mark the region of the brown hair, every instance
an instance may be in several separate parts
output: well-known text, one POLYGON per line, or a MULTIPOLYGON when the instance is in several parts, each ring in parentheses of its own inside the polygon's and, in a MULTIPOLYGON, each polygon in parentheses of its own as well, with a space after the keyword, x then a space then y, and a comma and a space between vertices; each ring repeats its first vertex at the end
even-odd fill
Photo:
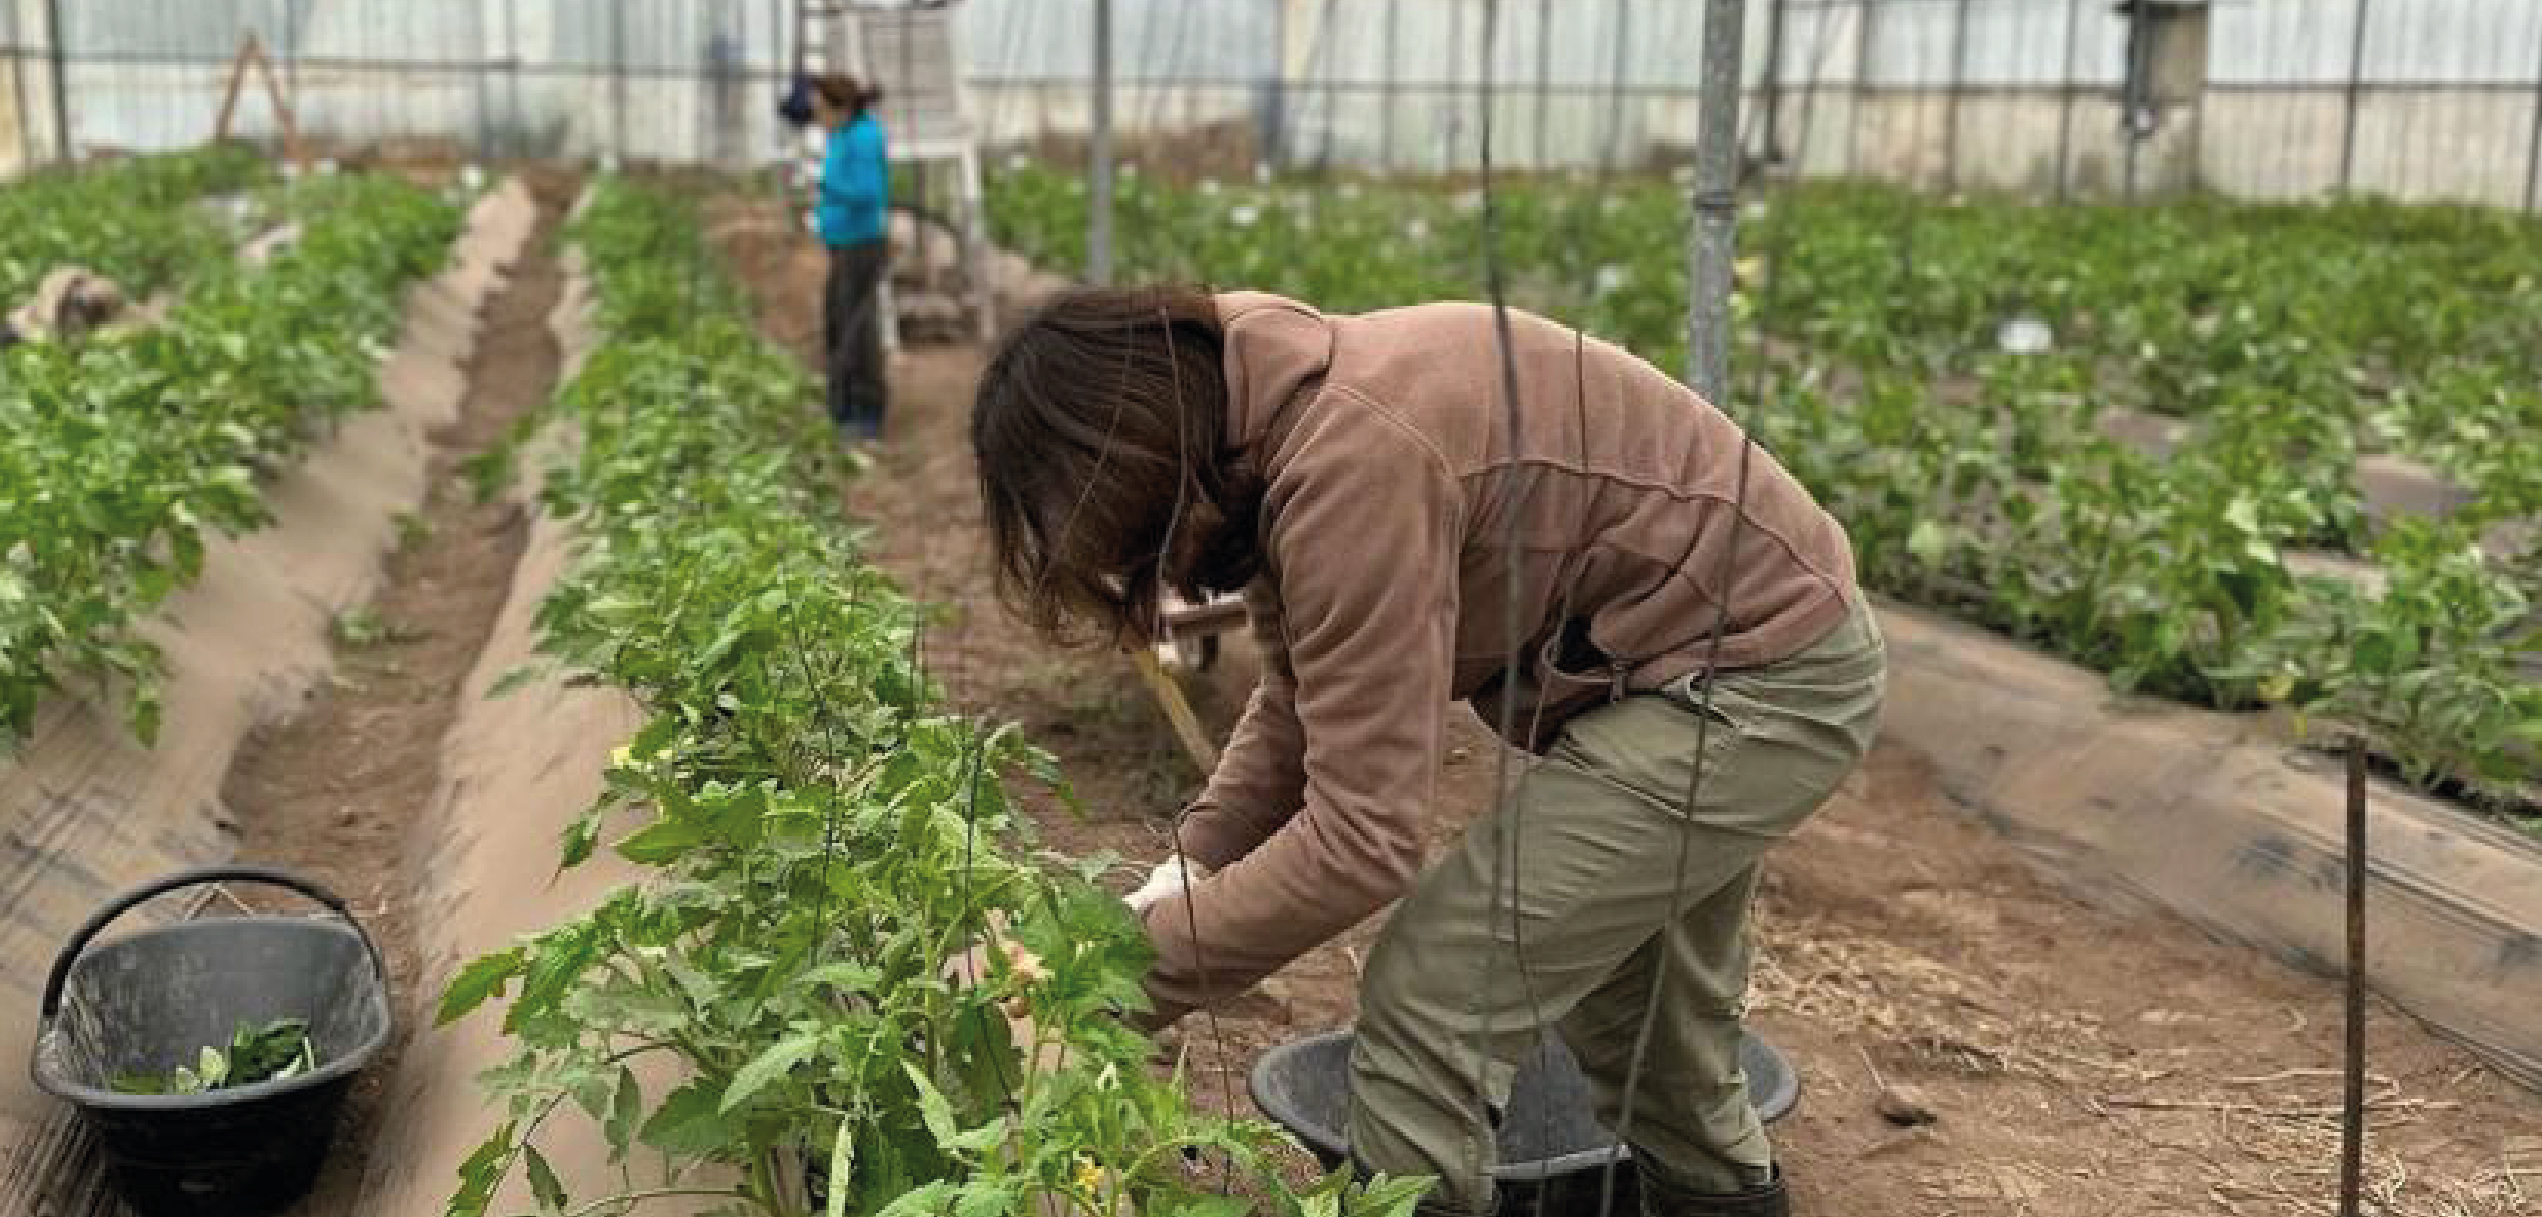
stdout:
POLYGON ((1020 617, 1053 638, 1068 640, 1075 624, 1093 625, 1116 643, 1155 637, 1161 592, 1169 586, 1189 600, 1242 587, 1258 568, 1259 484, 1228 434, 1228 398, 1223 367, 1224 333, 1212 296, 1189 289, 1077 290, 1058 295, 1004 340, 983 374, 973 411, 972 436, 1001 594, 1020 617))
POLYGON ((867 89, 853 74, 831 73, 816 77, 813 82, 814 91, 823 99, 852 118, 863 113, 883 96, 879 89, 867 89))

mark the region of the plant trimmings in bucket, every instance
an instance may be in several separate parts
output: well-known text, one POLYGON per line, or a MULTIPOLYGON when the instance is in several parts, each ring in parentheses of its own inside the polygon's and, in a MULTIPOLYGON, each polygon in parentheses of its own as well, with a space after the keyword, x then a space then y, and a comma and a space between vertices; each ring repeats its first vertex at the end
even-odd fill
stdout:
POLYGON ((129 1094, 197 1094, 295 1077, 317 1068, 316 1048, 309 1036, 305 1019, 281 1019, 256 1028, 242 1023, 225 1049, 206 1045, 199 1050, 193 1067, 181 1066, 164 1075, 120 1075, 112 1081, 113 1090, 129 1094))

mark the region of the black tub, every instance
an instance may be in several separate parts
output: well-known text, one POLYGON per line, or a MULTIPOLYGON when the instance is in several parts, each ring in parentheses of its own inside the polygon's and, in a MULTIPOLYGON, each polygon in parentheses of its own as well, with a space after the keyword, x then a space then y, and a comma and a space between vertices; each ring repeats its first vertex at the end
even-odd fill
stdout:
MULTIPOLYGON (((1613 1135, 1595 1120, 1588 1083, 1570 1053, 1556 1038, 1547 1037, 1537 1055, 1521 1067, 1498 1131, 1500 1165, 1497 1171, 1504 1213, 1534 1214, 1541 1187, 1548 1214, 1598 1213, 1605 1165, 1611 1160, 1629 1163, 1629 1152, 1617 1155, 1613 1135)), ((1289 1043, 1266 1052, 1250 1074, 1249 1089, 1258 1108, 1289 1130, 1330 1169, 1344 1161, 1348 1149, 1342 1134, 1348 1102, 1348 1064, 1353 1035, 1341 1030, 1289 1043)), ((1742 1043, 1742 1064, 1760 1117, 1771 1123, 1797 1104, 1798 1077, 1780 1052, 1751 1035, 1742 1043)), ((1626 1164, 1615 1171, 1615 1213, 1638 1213, 1634 1171, 1626 1164)))
POLYGON ((47 985, 31 1071, 39 1087, 74 1104, 95 1134, 117 1192, 145 1217, 214 1214, 250 1217, 284 1208, 308 1190, 331 1144, 339 1109, 354 1077, 379 1054, 392 1031, 387 984, 377 949, 334 894, 300 877, 258 867, 215 867, 181 873, 139 888, 110 903, 77 932, 57 959, 47 985), (193 1095, 134 1095, 113 1091, 110 1078, 191 1064, 199 1047, 226 1044, 241 1023, 259 1024, 285 1018, 307 1019, 319 1067, 301 1076, 193 1095), (323 904, 335 917, 260 915, 201 919, 145 930, 90 949, 90 943, 110 923, 141 902, 174 890, 215 882, 254 882, 290 888, 323 904))

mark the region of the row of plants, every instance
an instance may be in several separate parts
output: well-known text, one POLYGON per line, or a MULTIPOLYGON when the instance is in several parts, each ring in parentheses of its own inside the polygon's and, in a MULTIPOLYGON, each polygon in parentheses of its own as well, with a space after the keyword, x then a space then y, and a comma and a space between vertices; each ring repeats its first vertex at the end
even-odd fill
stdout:
MULTIPOLYGON (((2359 729, 2414 782, 2466 795, 2533 826, 2535 759, 2542 750, 2542 636, 2534 626, 2542 556, 2530 543, 2542 491, 2542 223, 2475 209, 2382 204, 2035 207, 2008 201, 1935 200, 1880 186, 1794 188, 1748 206, 1742 238, 1735 412, 1847 523, 1870 586, 1980 622, 2108 672, 2116 686, 2235 710, 2286 706, 2308 730, 2359 729), (2359 454, 2388 448, 2423 458, 2473 492, 2470 505, 2444 518, 2370 526, 2353 474, 2359 454), (2184 418, 2187 434, 2161 455, 2112 437, 2106 417, 2113 405, 2184 418), (2289 553, 2328 550, 2371 564, 2371 576, 2311 573, 2289 553), (2483 533, 2517 521, 2528 528, 2525 553, 2490 553, 2483 533)), ((1116 258, 1124 273, 1286 292, 1342 312, 1479 294, 1483 214, 1475 191, 1343 181, 1179 185, 1134 175, 1120 186, 1116 258)), ((1524 180, 1495 196, 1511 302, 1573 322, 1674 367, 1685 349, 1684 197, 1666 180, 1524 180)), ((1024 162, 997 174, 990 197, 993 231, 1012 249, 1066 269, 1082 266, 1086 195, 1076 178, 1024 162)))
POLYGON ((441 266, 460 223, 456 206, 391 178, 347 175, 307 179, 286 190, 282 209, 305 220, 302 238, 259 268, 222 256, 192 268, 183 298, 161 325, 64 344, 28 344, 0 352, 0 746, 29 731, 40 699, 74 681, 98 681, 122 692, 134 731, 147 742, 157 728, 159 656, 132 627, 176 588, 198 576, 209 531, 242 532, 267 522, 258 477, 291 458, 341 416, 379 404, 376 370, 399 326, 404 286, 441 266))
POLYGON ((41 172, 0 189, 0 312, 21 302, 50 270, 79 265, 114 280, 136 299, 175 284, 188 270, 224 260, 239 235, 226 216, 196 203, 208 196, 255 191, 271 180, 262 158, 245 145, 223 144, 176 152, 41 172))
POLYGON ((1336 1175, 1300 1192, 1282 1181, 1273 1129, 1193 1111, 1179 1082, 1151 1073, 1152 1044, 1117 1017, 1142 1006, 1148 943, 1125 907, 1093 883, 1106 864, 1038 853, 1007 789, 1016 782, 1060 790, 1052 760, 1003 728, 949 710, 919 663, 927 613, 865 561, 838 492, 845 471, 798 362, 758 333, 703 242, 695 212, 667 193, 608 179, 569 229, 592 269, 604 339, 543 421, 571 440, 545 473, 541 509, 575 528, 575 560, 536 616, 545 664, 631 693, 647 718, 607 767, 605 794, 563 830, 560 869, 582 865, 604 847, 646 870, 584 915, 465 966, 445 989, 443 1023, 496 1001, 516 1051, 484 1078, 506 1116, 462 1167, 452 1217, 486 1214, 513 1179, 539 1214, 594 1213, 673 1195, 733 1214, 1062 1215, 1405 1214, 1419 1182, 1352 1186, 1336 1175), (559 1121, 589 1121, 628 1174, 598 1195, 572 1189, 536 1144, 559 1121))

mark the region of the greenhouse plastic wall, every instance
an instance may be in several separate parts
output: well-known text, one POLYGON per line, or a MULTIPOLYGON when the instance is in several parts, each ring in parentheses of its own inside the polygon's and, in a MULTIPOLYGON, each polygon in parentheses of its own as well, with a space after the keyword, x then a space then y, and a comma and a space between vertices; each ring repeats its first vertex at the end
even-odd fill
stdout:
MULTIPOLYGON (((2340 190, 2533 208, 2542 189, 2542 3, 2520 0, 2152 0, 2140 19, 2112 0, 1749 0, 1743 128, 1750 151, 1809 175, 1869 175, 1941 189, 2003 188, 2059 198, 2202 187, 2251 198, 2310 198, 2340 190), (2147 26, 2146 105, 2127 123, 2131 24, 2147 26)), ((339 145, 406 136, 443 141, 469 155, 597 157, 742 166, 782 154, 767 102, 793 53, 794 0, 0 0, 0 174, 60 158, 64 134, 74 152, 173 147, 207 137, 239 38, 254 33, 280 62, 306 130, 339 145)), ((1202 142, 1246 163, 1422 172, 1472 168, 1478 148, 1483 0, 1115 0, 1116 123, 1133 158, 1148 135, 1202 142)), ((1683 162, 1694 142, 1701 6, 1674 0, 1500 0, 1503 31, 1493 68, 1501 160, 1523 168, 1683 162)), ((978 134, 990 145, 1082 138, 1089 126, 1092 0, 956 0, 978 134)), ((272 134, 269 110, 251 94, 240 114, 247 135, 272 134)))

